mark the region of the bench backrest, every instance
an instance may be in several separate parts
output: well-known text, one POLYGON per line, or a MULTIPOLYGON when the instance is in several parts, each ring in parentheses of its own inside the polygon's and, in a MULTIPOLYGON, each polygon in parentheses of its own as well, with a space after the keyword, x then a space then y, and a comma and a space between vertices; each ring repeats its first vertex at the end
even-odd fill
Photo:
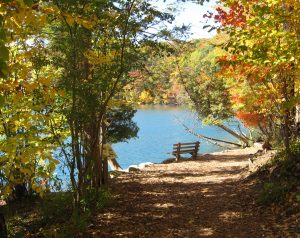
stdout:
POLYGON ((176 155, 177 160, 180 159, 180 154, 188 154, 186 153, 192 154, 192 155, 195 159, 197 155, 199 149, 200 143, 198 140, 197 142, 185 143, 181 143, 173 144, 173 149, 172 154, 175 155, 176 155))
POLYGON ((173 150, 182 149, 194 149, 198 147, 199 147, 200 143, 201 142, 196 141, 198 142, 185 143, 181 143, 173 144, 173 150))

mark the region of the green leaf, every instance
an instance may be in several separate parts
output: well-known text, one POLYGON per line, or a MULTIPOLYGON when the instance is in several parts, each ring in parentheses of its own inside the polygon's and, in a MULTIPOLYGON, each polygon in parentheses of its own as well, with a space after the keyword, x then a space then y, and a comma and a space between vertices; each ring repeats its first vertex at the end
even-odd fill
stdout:
POLYGON ((1 45, 0 48, 0 59, 5 60, 3 61, 8 61, 9 57, 9 50, 3 45, 1 45))
POLYGON ((31 6, 33 4, 33 0, 24 0, 24 2, 27 6, 31 6))
POLYGON ((3 107, 5 103, 5 97, 2 95, 0 95, 0 107, 3 107))
POLYGON ((1 77, 3 78, 7 76, 8 72, 8 67, 6 63, 7 62, 4 62, 0 57, 0 79, 1 77))
POLYGON ((1 29, 0 27, 0 41, 5 41, 6 37, 6 35, 4 29, 1 29))

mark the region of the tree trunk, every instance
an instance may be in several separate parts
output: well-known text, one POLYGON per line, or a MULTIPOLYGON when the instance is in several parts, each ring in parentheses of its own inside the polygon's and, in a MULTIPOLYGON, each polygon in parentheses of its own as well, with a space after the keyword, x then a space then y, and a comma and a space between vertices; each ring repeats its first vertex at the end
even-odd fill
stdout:
POLYGON ((117 159, 115 158, 110 158, 108 161, 108 163, 110 167, 113 171, 120 171, 124 170, 122 168, 117 161, 117 159))
POLYGON ((93 179, 93 189, 94 187, 97 191, 98 190, 100 186, 101 172, 101 162, 100 157, 101 159, 101 154, 100 150, 101 146, 100 144, 101 138, 99 140, 99 136, 101 136, 101 129, 100 127, 100 132, 96 132, 94 136, 97 138, 92 138, 91 143, 92 156, 93 164, 94 164, 92 177, 93 179))
POLYGON ((242 147, 242 145, 233 142, 227 141, 226 141, 214 138, 205 136, 198 133, 197 133, 191 129, 179 120, 178 120, 185 129, 188 132, 199 138, 204 140, 208 142, 209 143, 216 145, 220 147, 227 148, 227 147, 221 144, 225 144, 233 146, 242 147))
POLYGON ((102 168, 103 169, 102 176, 102 184, 105 186, 109 185, 108 184, 108 162, 107 158, 104 158, 103 155, 103 147, 106 143, 106 123, 104 119, 103 119, 102 123, 101 127, 102 126, 101 150, 101 160, 103 165, 102 168))
POLYGON ((7 233, 7 229, 4 215, 1 213, 0 214, 0 238, 6 238, 8 237, 7 233))
POLYGON ((249 146, 249 140, 246 138, 238 134, 229 128, 225 126, 222 124, 217 124, 216 126, 224 130, 241 141, 246 145, 244 146, 249 146))
POLYGON ((103 161, 103 174, 102 183, 104 186, 108 186, 108 176, 109 178, 108 173, 108 160, 105 158, 103 161))
POLYGON ((286 151, 289 156, 290 154, 290 139, 289 122, 290 122, 289 118, 289 114, 286 110, 286 112, 284 116, 284 123, 283 127, 284 125, 283 131, 284 129, 284 146, 286 151))

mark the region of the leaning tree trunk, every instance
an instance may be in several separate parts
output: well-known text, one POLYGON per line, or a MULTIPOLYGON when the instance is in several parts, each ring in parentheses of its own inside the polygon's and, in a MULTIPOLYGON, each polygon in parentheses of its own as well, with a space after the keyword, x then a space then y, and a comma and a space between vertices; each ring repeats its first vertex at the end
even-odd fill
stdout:
POLYGON ((216 126, 222 129, 227 132, 241 141, 246 145, 244 146, 249 146, 249 139, 245 138, 245 137, 240 135, 234 131, 227 127, 222 124, 217 124, 216 126))
POLYGON ((116 158, 109 158, 108 161, 108 163, 112 171, 121 171, 123 170, 119 163, 118 162, 116 158))
POLYGON ((229 148, 221 144, 226 144, 232 146, 242 147, 243 146, 237 143, 223 140, 222 140, 210 137, 205 136, 198 133, 197 133, 191 129, 186 125, 179 120, 178 121, 180 122, 187 132, 195 136, 208 142, 209 143, 219 146, 220 147, 227 148, 229 148))

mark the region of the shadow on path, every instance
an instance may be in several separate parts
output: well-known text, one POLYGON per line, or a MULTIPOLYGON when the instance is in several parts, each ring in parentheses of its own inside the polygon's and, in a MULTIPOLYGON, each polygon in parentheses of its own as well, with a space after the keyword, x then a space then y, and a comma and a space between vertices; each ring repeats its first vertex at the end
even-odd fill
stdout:
POLYGON ((205 158, 177 163, 151 166, 140 172, 124 174, 112 181, 112 188, 116 197, 113 203, 103 213, 98 215, 90 228, 90 233, 96 237, 214 237, 266 237, 266 231, 264 225, 268 223, 267 219, 260 213, 259 209, 255 209, 249 192, 241 187, 237 177, 247 164, 247 159, 250 155, 214 156, 210 155, 205 158))

